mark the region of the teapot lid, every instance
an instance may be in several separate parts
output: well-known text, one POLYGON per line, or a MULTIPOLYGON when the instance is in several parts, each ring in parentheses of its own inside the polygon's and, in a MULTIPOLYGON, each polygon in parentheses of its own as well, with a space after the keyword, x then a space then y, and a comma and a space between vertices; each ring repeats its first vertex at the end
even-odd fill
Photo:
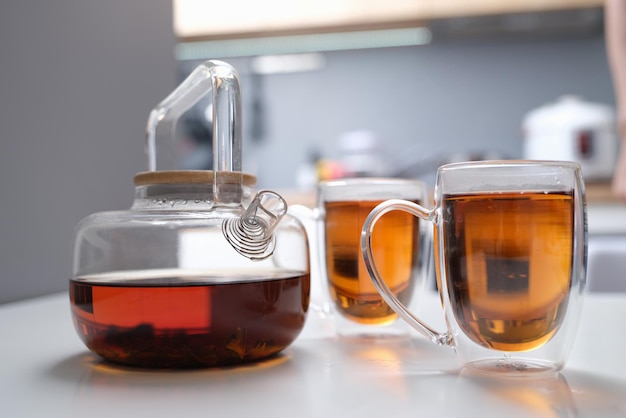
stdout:
MULTIPOLYGON (((166 170, 164 171, 145 171, 136 174, 134 178, 134 184, 138 186, 160 184, 180 184, 184 183, 188 184, 199 183, 213 183, 214 179, 214 172, 210 170, 166 170)), ((245 173, 225 172, 219 172, 218 175, 223 183, 236 183, 241 182, 244 186, 251 187, 256 184, 256 177, 250 174, 245 173)))

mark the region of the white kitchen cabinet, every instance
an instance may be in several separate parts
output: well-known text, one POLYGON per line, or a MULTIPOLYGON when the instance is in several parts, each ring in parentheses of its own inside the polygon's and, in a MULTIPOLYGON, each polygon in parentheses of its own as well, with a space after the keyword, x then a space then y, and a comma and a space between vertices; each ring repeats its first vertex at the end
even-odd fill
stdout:
POLYGON ((202 0, 174 0, 174 29, 179 39, 211 39, 292 33, 312 33, 361 29, 386 28, 413 26, 437 19, 534 12, 541 12, 600 7, 604 5, 604 0, 434 0, 398 0, 390 1, 368 0, 266 0, 262 2, 251 0, 233 0, 218 2, 209 2, 202 0))

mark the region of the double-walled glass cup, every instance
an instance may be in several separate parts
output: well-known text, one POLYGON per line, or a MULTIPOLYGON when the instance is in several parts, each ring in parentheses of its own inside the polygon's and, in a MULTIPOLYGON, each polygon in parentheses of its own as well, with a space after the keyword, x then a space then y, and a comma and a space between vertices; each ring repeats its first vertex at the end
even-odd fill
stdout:
MULTIPOLYGON (((410 329, 385 302, 372 283, 362 258, 360 243, 361 228, 366 217, 376 205, 390 198, 405 199, 414 203, 425 204, 426 190, 423 181, 393 178, 356 178, 323 182, 319 183, 317 204, 318 248, 321 274, 324 278, 329 301, 328 305, 338 336, 345 338, 391 338, 408 336, 410 329)), ((407 305, 416 300, 423 289, 428 276, 432 251, 432 238, 427 223, 406 213, 395 212, 381 219, 372 233, 372 244, 370 250, 377 260, 377 265, 388 279, 387 285, 393 295, 407 305)))
POLYGON ((578 163, 557 161, 487 161, 446 165, 438 168, 435 192, 435 207, 431 210, 405 200, 390 200, 380 204, 370 213, 364 223, 361 240, 364 262, 376 287, 388 304, 409 324, 439 345, 453 347, 465 367, 482 371, 518 374, 559 370, 563 367, 572 344, 579 319, 585 283, 587 246, 586 205, 581 170, 578 163), (394 294, 387 284, 392 279, 379 267, 377 258, 373 255, 372 231, 382 216, 397 210, 433 222, 437 280, 448 330, 442 333, 435 331, 412 313, 394 294))

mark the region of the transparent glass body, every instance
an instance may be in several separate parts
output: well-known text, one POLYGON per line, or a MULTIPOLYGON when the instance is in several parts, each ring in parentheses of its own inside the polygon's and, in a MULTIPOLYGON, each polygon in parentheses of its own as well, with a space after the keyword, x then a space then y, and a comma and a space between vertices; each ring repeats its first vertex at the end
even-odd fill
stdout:
MULTIPOLYGON (((226 135, 218 128, 214 131, 215 171, 196 171, 156 170, 158 143, 152 111, 148 128, 149 171, 136 174, 134 202, 129 210, 95 213, 80 221, 75 232, 73 274, 69 284, 73 320, 77 333, 90 350, 111 362, 138 367, 172 368, 222 366, 263 359, 276 354, 293 342, 303 328, 309 304, 310 290, 309 248, 305 230, 299 221, 287 214, 286 202, 270 190, 253 193, 254 177, 240 171, 240 138, 237 131, 226 135)), ((201 96, 196 89, 205 89, 217 96, 217 120, 238 121, 232 111, 238 109, 238 87, 232 100, 225 100, 219 89, 237 84, 235 71, 225 63, 211 61, 204 64, 161 104, 156 113, 167 116, 172 107, 179 116, 181 106, 188 107, 201 96), (212 81, 204 86, 198 80, 212 81), (221 81, 225 76, 232 85, 221 81)), ((233 129, 236 125, 229 123, 221 125, 233 129)))

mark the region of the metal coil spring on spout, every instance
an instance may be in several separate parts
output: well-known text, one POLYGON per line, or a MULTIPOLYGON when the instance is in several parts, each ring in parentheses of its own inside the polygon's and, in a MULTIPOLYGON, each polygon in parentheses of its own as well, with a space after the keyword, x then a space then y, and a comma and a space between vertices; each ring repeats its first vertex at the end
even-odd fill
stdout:
POLYGON ((275 247, 275 240, 273 232, 275 228, 287 211, 287 204, 281 196, 271 191, 259 191, 255 197, 249 207, 241 217, 226 219, 222 224, 223 235, 235 250, 245 257, 254 260, 262 260, 272 255, 275 247))
POLYGON ((225 220, 222 225, 224 235, 235 250, 246 257, 255 260, 261 260, 267 258, 274 252, 275 242, 273 235, 266 236, 267 225, 262 220, 245 218, 234 218, 225 220))

